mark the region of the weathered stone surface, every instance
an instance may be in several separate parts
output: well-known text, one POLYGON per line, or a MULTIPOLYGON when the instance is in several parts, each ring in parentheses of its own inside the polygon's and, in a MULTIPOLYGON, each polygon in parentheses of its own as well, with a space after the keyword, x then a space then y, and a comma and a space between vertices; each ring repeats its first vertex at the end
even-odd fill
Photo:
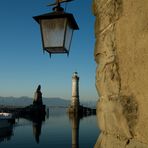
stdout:
POLYGON ((95 146, 95 148, 148 148, 147 144, 146 144, 134 139, 128 140, 124 138, 122 138, 118 136, 107 134, 101 133, 100 137, 99 137, 95 146))
POLYGON ((93 10, 96 17, 95 28, 95 33, 96 39, 94 56, 97 64, 96 75, 96 87, 98 92, 99 98, 97 106, 97 117, 100 128, 102 132, 96 143, 95 148, 126 148, 148 148, 148 98, 148 40, 148 0, 95 0, 93 2, 93 10))

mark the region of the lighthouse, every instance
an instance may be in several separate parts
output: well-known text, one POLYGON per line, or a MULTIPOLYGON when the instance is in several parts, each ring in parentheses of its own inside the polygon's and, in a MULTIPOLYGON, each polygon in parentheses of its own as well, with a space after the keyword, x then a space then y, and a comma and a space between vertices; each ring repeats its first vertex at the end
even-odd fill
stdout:
POLYGON ((74 72, 72 78, 72 95, 71 104, 71 108, 73 108, 74 112, 78 112, 79 106, 79 77, 77 72, 74 72))

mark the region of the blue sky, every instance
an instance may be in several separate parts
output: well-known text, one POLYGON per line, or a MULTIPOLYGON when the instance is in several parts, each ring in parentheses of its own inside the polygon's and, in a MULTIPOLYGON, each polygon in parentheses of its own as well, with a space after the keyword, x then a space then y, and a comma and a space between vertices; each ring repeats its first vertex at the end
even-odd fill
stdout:
MULTIPOLYGON (((26 96, 33 97, 33 94, 38 84, 41 84, 42 88, 42 92, 44 97, 61 97, 67 99, 71 99, 71 79, 73 71, 77 71, 80 77, 80 99, 84 100, 97 100, 97 94, 95 86, 95 69, 96 65, 94 61, 94 55, 93 57, 95 39, 94 38, 94 17, 92 14, 92 0, 76 0, 68 4, 67 5, 67 12, 72 12, 79 26, 80 30, 74 32, 69 57, 63 54, 59 55, 52 55, 51 60, 47 53, 43 54, 42 50, 41 37, 40 33, 39 26, 33 19, 32 17, 41 14, 50 12, 52 8, 45 6, 48 4, 53 2, 55 0, 0 0, 0 19, 1 17, 0 26, 0 78, 0 96, 13 96, 17 97, 22 96, 26 96)), ((65 3, 61 6, 65 7, 65 3)))

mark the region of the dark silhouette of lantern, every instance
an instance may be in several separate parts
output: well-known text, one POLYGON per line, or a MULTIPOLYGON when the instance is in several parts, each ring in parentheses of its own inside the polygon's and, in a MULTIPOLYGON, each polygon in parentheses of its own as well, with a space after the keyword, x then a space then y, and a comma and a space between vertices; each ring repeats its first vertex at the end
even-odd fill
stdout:
POLYGON ((52 54, 61 53, 65 53, 69 54, 70 47, 74 30, 78 30, 79 29, 77 24, 72 14, 64 12, 64 10, 60 5, 60 3, 72 1, 73 0, 57 0, 55 4, 52 4, 48 6, 55 5, 54 9, 53 7, 53 12, 33 17, 39 24, 40 25, 41 33, 42 38, 43 50, 47 51, 50 55, 52 54))

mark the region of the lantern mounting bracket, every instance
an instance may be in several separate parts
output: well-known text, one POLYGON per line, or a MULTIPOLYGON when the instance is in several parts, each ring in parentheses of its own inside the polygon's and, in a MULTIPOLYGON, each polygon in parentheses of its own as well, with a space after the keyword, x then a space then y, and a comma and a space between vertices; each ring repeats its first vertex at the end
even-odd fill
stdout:
POLYGON ((63 3, 67 2, 65 3, 70 2, 74 0, 56 0, 56 2, 51 4, 46 5, 49 6, 56 6, 54 7, 53 7, 53 11, 63 11, 64 9, 59 5, 62 3, 63 3))

